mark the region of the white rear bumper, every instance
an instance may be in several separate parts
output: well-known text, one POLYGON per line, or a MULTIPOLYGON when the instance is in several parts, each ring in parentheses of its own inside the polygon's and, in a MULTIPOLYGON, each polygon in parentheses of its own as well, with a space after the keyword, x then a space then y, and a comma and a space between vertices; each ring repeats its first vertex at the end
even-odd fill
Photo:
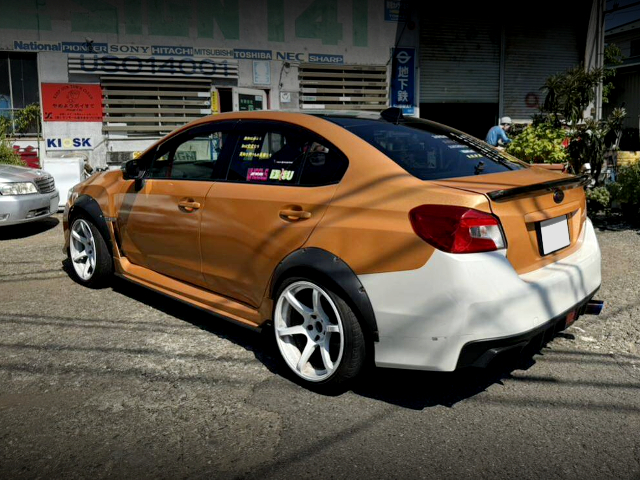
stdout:
POLYGON ((375 361, 378 366, 443 371, 454 371, 463 347, 468 342, 516 336, 532 330, 567 311, 593 294, 601 284, 601 258, 598 243, 591 223, 588 219, 581 238, 582 246, 578 251, 560 261, 524 275, 518 275, 502 252, 457 255, 436 251, 426 265, 416 270, 364 275, 359 277, 369 296, 376 316, 380 340, 375 346, 375 361))

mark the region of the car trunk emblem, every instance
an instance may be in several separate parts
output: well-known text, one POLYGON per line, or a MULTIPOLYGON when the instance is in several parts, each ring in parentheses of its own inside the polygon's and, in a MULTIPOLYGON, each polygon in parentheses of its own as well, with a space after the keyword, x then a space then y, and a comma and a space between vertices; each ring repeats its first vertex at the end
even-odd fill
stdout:
POLYGON ((555 203, 559 204, 560 203, 563 201, 564 197, 565 196, 563 191, 561 190, 555 190, 553 197, 555 203))

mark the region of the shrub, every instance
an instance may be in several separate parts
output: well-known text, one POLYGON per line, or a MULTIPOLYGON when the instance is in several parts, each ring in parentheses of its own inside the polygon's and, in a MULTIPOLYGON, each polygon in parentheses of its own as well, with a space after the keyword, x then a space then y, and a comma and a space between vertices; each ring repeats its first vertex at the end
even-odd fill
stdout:
POLYGON ((605 187, 602 186, 598 187, 585 189, 587 204, 587 210, 590 212, 596 213, 600 211, 606 210, 610 207, 611 197, 609 190, 605 187))
POLYGON ((532 163, 563 163, 567 161, 569 155, 562 144, 566 137, 564 130, 553 126, 547 123, 543 123, 535 125, 529 125, 517 136, 513 140, 507 147, 507 152, 522 160, 532 163))
POLYGON ((610 190, 612 199, 620 203, 621 210, 626 217, 631 220, 636 222, 640 222, 640 163, 636 163, 620 167, 619 169, 616 183, 610 185, 610 190))
POLYGON ((9 141, 4 137, 0 136, 0 164, 5 164, 21 166, 26 166, 20 155, 15 151, 9 141))

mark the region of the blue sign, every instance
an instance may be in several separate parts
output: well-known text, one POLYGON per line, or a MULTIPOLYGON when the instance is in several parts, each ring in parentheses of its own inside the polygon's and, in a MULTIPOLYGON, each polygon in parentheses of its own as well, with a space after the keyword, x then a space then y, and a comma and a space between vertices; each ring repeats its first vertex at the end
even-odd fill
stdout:
POLYGON ((329 55, 325 54, 309 53, 309 63, 321 63, 340 64, 344 64, 344 59, 343 55, 329 55))
POLYGON ((193 47, 173 46, 157 46, 153 45, 155 46, 151 46, 151 54, 154 55, 179 56, 193 56, 193 47))
POLYGON ((239 59, 262 60, 272 60, 272 50, 261 50, 239 49, 234 49, 234 58, 239 59))
POLYGON ((391 83, 391 95, 390 102, 392 107, 402 108, 404 113, 410 115, 414 114, 415 110, 415 48, 409 48, 404 47, 393 49, 391 83))

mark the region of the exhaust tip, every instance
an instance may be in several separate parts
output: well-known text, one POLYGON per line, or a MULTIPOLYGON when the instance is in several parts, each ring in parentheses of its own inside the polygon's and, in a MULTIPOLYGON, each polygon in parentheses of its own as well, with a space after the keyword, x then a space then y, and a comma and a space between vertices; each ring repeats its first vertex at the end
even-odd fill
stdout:
POLYGON ((598 300, 591 300, 587 303, 584 314, 597 315, 599 315, 603 309, 604 307, 604 301, 598 300))

